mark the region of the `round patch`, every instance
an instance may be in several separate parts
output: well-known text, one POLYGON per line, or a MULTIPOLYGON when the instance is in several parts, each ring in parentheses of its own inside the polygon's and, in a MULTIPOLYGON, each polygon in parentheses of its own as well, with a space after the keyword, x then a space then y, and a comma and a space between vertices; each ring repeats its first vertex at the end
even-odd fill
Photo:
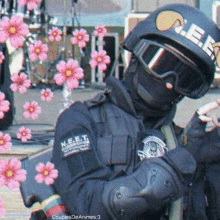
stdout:
POLYGON ((143 150, 138 150, 138 155, 142 161, 145 158, 159 157, 164 155, 165 153, 166 145, 162 140, 155 136, 147 136, 142 142, 144 143, 143 150))

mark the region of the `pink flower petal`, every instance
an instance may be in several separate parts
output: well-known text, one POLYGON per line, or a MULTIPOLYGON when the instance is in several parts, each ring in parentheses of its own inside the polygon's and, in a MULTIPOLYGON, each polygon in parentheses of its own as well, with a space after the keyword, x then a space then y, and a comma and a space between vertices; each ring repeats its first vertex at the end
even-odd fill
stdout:
POLYGON ((20 185, 20 182, 17 181, 12 179, 11 181, 10 179, 10 181, 7 185, 10 190, 19 189, 20 185))
POLYGON ((45 179, 43 175, 41 174, 39 174, 35 176, 35 180, 39 183, 43 183, 45 179))
POLYGON ((40 162, 36 167, 36 171, 40 172, 40 173, 44 171, 45 169, 45 165, 44 164, 40 162))
POLYGON ((48 185, 50 185, 54 183, 54 179, 49 177, 46 177, 45 179, 45 183, 48 185))
POLYGON ((67 88, 71 90, 74 89, 78 88, 79 84, 78 80, 75 79, 75 78, 71 78, 66 81, 67 88))

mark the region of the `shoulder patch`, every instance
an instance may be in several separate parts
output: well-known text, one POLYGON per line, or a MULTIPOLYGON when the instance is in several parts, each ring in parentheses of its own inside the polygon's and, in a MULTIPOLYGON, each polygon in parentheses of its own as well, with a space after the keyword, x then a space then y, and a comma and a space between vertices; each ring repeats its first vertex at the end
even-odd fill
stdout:
POLYGON ((159 157, 164 155, 167 148, 165 143, 159 138, 155 136, 148 136, 142 141, 143 143, 143 150, 138 150, 138 155, 142 161, 145 158, 159 157))
POLYGON ((76 153, 84 152, 90 150, 91 150, 91 143, 89 137, 87 133, 80 133, 82 134, 72 135, 74 134, 67 136, 60 141, 60 145, 62 153, 64 158, 69 156, 73 154, 78 154, 76 153))

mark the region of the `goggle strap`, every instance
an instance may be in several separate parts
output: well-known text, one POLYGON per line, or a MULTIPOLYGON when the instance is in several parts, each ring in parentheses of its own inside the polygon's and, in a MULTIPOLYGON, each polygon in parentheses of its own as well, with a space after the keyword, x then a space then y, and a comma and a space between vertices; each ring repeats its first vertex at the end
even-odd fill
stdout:
POLYGON ((146 48, 146 42, 143 40, 139 40, 141 41, 137 42, 136 46, 134 48, 133 53, 138 57, 143 54, 143 53, 146 48))

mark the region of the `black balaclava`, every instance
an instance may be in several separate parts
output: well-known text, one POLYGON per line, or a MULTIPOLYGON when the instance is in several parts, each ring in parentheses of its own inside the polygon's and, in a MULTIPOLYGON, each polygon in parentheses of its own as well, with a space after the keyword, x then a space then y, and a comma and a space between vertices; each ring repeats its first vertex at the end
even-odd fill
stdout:
POLYGON ((125 73, 124 78, 122 82, 129 93, 133 101, 135 109, 139 114, 144 116, 144 118, 149 117, 162 117, 168 114, 171 110, 174 104, 178 102, 182 97, 181 95, 177 93, 173 90, 169 90, 166 86, 167 81, 168 82, 172 83, 173 78, 167 78, 166 81, 159 81, 154 78, 148 73, 146 71, 143 67, 135 57, 133 57, 129 66, 125 73))

